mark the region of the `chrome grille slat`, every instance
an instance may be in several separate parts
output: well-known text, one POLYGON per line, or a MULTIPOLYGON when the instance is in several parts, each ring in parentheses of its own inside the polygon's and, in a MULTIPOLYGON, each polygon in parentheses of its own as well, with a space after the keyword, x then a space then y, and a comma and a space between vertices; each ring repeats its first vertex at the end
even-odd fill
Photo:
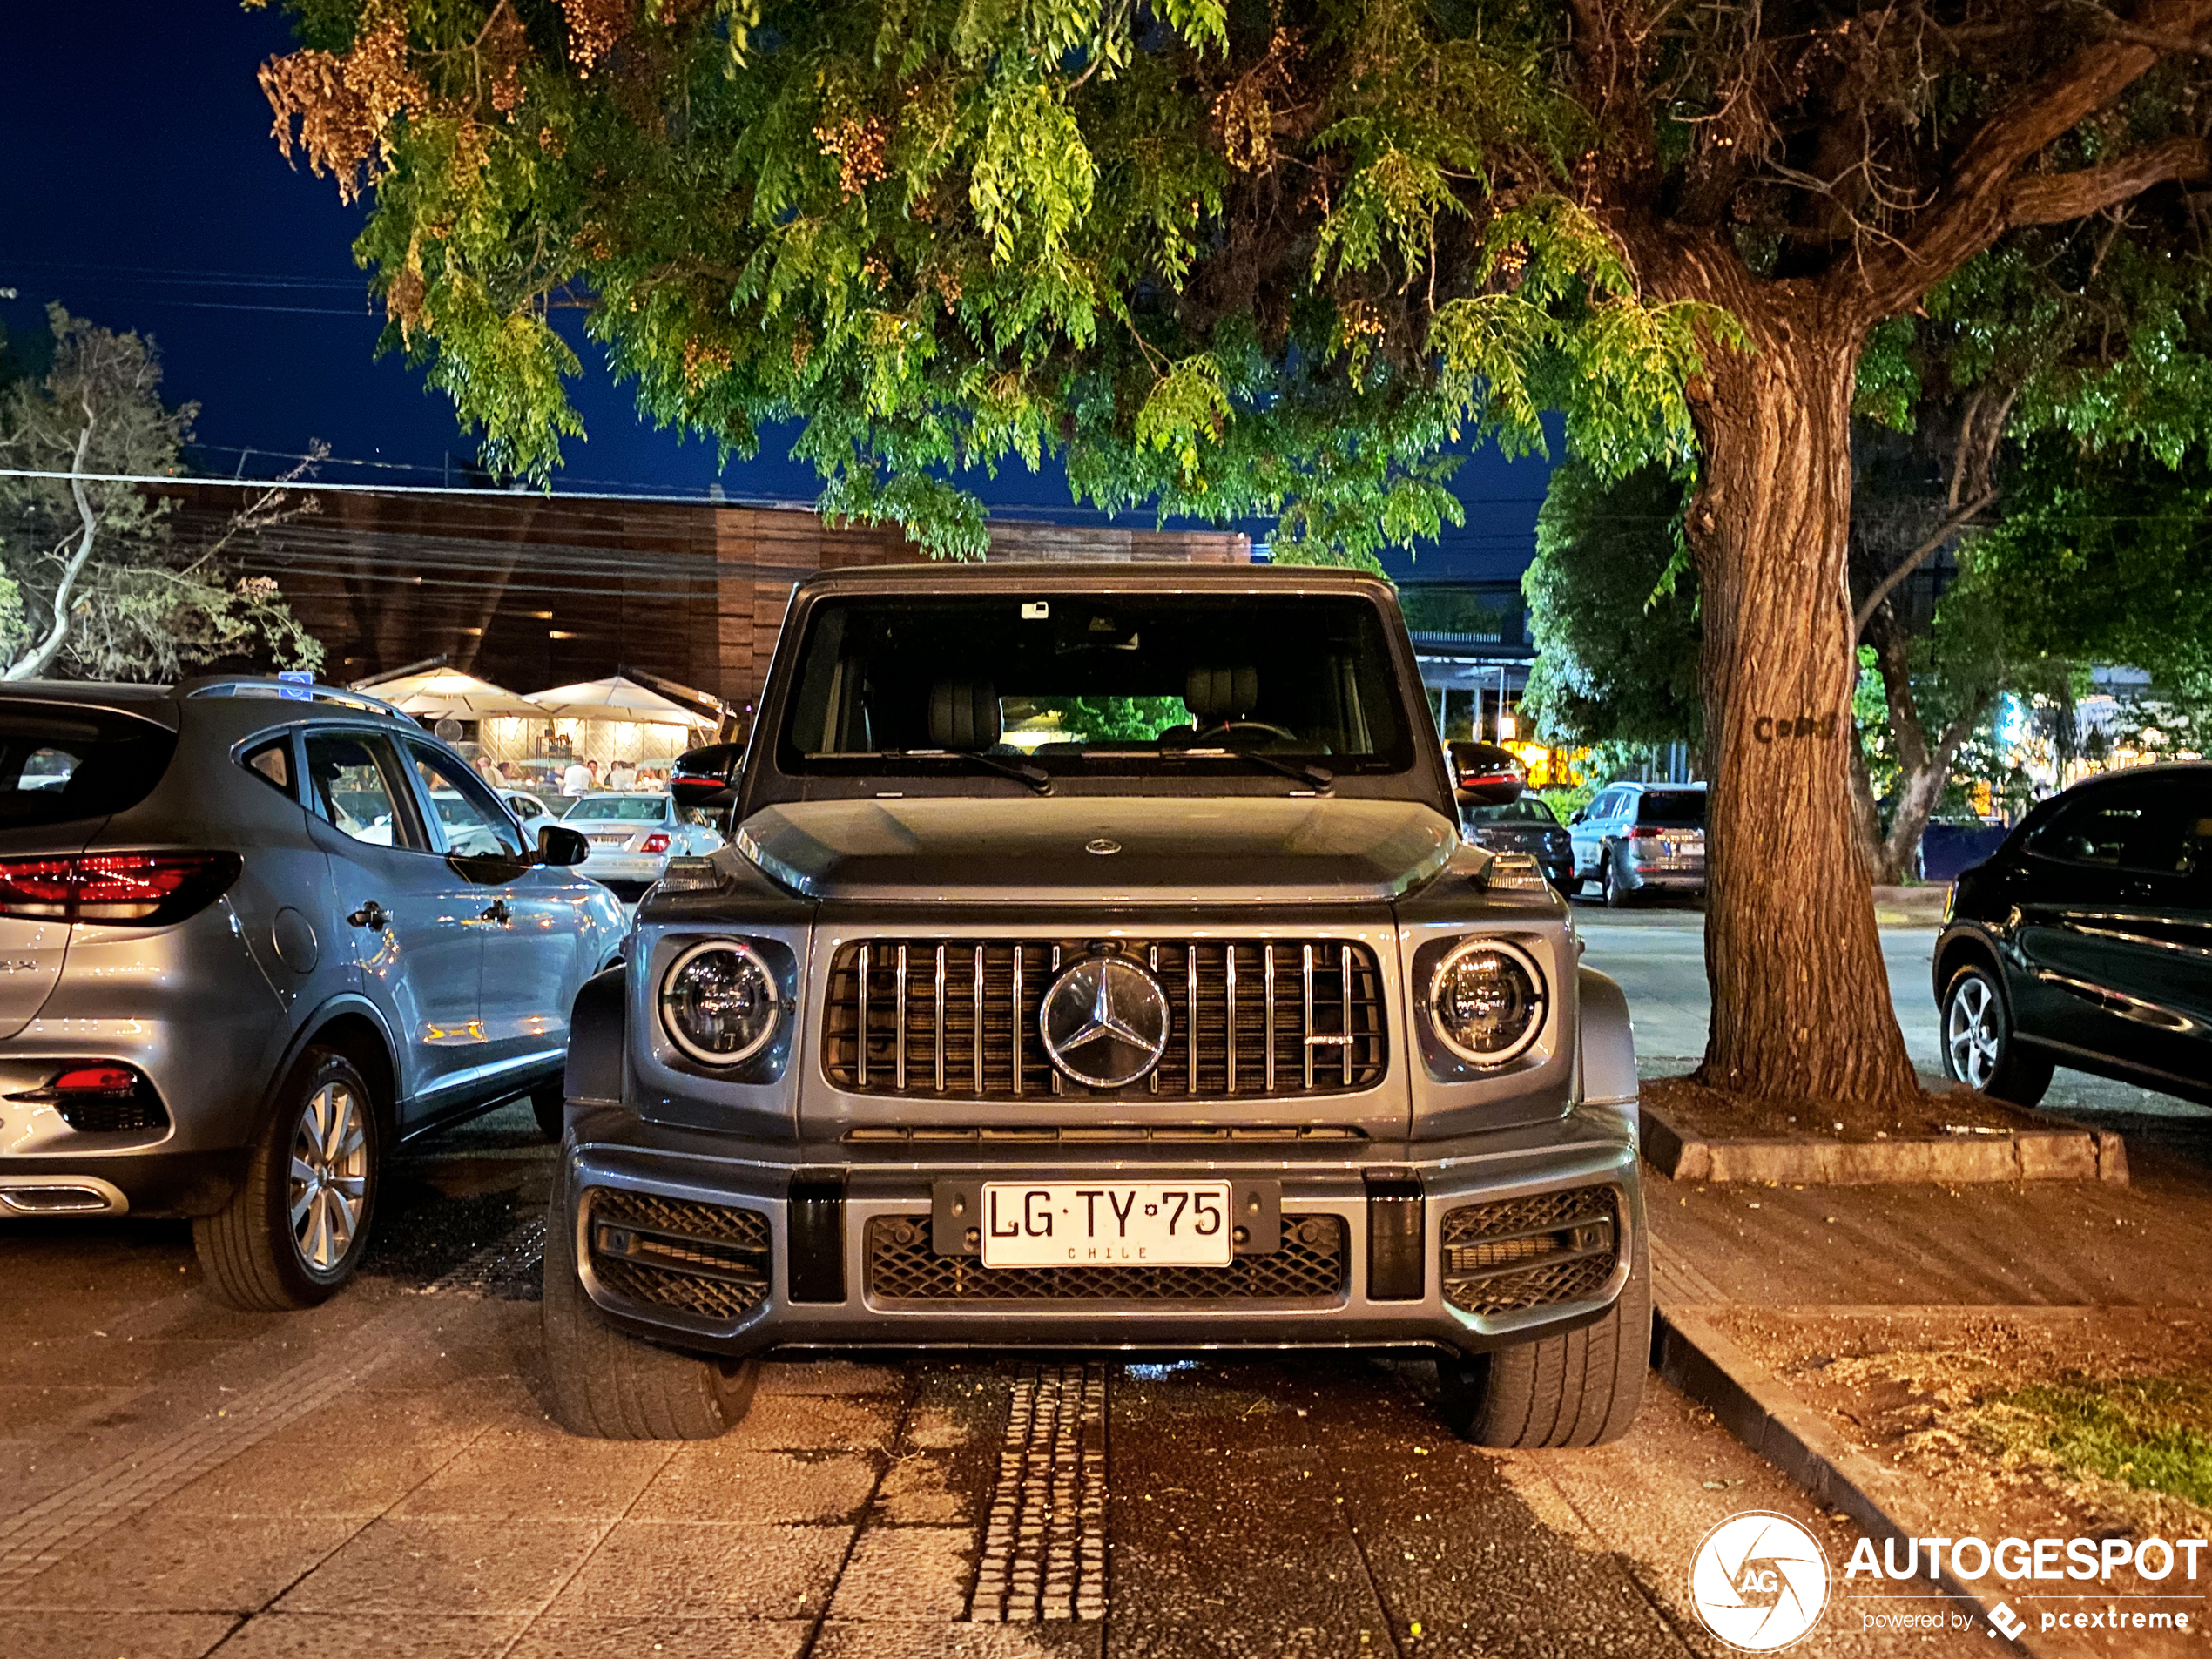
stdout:
POLYGON ((830 963, 822 1023, 822 1064, 832 1085, 853 1093, 928 1098, 1015 1099, 1036 1096, 1159 1100, 1283 1100, 1373 1088, 1383 1077, 1388 1055, 1380 967, 1373 949, 1359 941, 1310 939, 1222 941, 1165 938, 1120 941, 1130 960, 1145 966, 1168 993, 1170 1029, 1161 1062, 1144 1080, 1119 1091, 1094 1090, 1069 1082, 1027 1041, 1056 971, 1094 948, 1086 940, 874 938, 840 946, 830 963), (1337 1049, 1338 1063, 1323 1065, 1315 1050, 1337 1049), (1285 953, 1295 954, 1294 984, 1285 953))

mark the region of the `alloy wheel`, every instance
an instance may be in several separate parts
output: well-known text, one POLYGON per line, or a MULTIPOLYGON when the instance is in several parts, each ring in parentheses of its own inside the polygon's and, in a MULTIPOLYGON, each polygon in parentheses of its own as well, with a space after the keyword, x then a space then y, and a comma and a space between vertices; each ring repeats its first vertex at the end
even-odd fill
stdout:
POLYGON ((1968 974, 1956 985, 1946 1015, 1944 1037, 1953 1075, 1975 1089, 1986 1089, 1996 1071, 2003 1049, 2002 1014, 1994 988, 1979 974, 1968 974))
POLYGON ((306 1103, 295 1124, 291 1151, 288 1203, 293 1242, 303 1265, 319 1276, 337 1271, 354 1246, 367 1200, 370 1156, 361 1105, 353 1089, 343 1082, 330 1082, 317 1089, 306 1103))

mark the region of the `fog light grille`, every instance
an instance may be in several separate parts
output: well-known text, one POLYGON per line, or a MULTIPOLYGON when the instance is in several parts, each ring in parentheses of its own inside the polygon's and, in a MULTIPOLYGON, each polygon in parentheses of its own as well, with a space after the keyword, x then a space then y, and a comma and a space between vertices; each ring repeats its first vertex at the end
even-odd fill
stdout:
POLYGON ((1611 1186, 1596 1186, 1454 1209, 1445 1216, 1441 1230, 1441 1275, 1446 1301, 1466 1312, 1491 1315, 1592 1298, 1600 1293, 1619 1264, 1619 1193, 1611 1186))
POLYGON ((1239 1256, 1227 1267, 1093 1267, 996 1269, 984 1267, 977 1257, 939 1256, 933 1251, 928 1215, 871 1218, 867 1235, 870 1294, 877 1300, 945 1302, 1027 1300, 1190 1302, 1343 1299, 1347 1268, 1344 1223, 1334 1216, 1283 1217, 1281 1247, 1271 1253, 1239 1256))
POLYGON ((770 1274, 769 1228, 765 1216, 752 1211, 599 1187, 590 1193, 585 1228, 591 1269, 601 1284, 616 1296, 642 1305, 677 1309, 711 1320, 727 1322, 748 1312, 768 1296, 770 1274))

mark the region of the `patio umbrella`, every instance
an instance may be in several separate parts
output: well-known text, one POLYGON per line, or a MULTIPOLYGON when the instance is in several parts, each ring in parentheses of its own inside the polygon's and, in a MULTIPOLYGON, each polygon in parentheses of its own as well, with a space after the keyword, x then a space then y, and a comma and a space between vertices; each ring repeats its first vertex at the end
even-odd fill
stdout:
POLYGON ((534 694, 533 704, 554 718, 652 725, 711 725, 714 722, 705 714, 665 697, 619 674, 592 681, 553 688, 534 694))
POLYGON ((517 716, 544 717, 548 711, 542 705, 475 677, 455 670, 439 669, 402 676, 356 687, 413 714, 464 719, 517 716))

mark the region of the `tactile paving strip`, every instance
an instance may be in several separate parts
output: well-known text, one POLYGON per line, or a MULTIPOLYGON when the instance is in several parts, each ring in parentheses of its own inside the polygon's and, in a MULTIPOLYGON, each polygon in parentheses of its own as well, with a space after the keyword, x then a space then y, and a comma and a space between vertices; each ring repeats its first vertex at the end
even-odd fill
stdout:
POLYGON ((1107 1374, 1103 1364, 1024 1366, 1016 1382, 969 1614, 974 1622, 1103 1621, 1108 1609, 1107 1494, 1107 1374))
MULTIPOLYGON (((421 1302, 409 1301, 375 1319, 335 1352, 307 1360, 193 1426, 102 1468, 21 1511, 0 1519, 0 1597, 59 1561, 318 1409, 386 1365, 421 1352, 421 1323, 428 1315, 421 1302)), ((430 1291, 482 1293, 495 1277, 491 1264, 542 1252, 543 1220, 539 1217, 515 1230, 435 1284, 430 1291)))

